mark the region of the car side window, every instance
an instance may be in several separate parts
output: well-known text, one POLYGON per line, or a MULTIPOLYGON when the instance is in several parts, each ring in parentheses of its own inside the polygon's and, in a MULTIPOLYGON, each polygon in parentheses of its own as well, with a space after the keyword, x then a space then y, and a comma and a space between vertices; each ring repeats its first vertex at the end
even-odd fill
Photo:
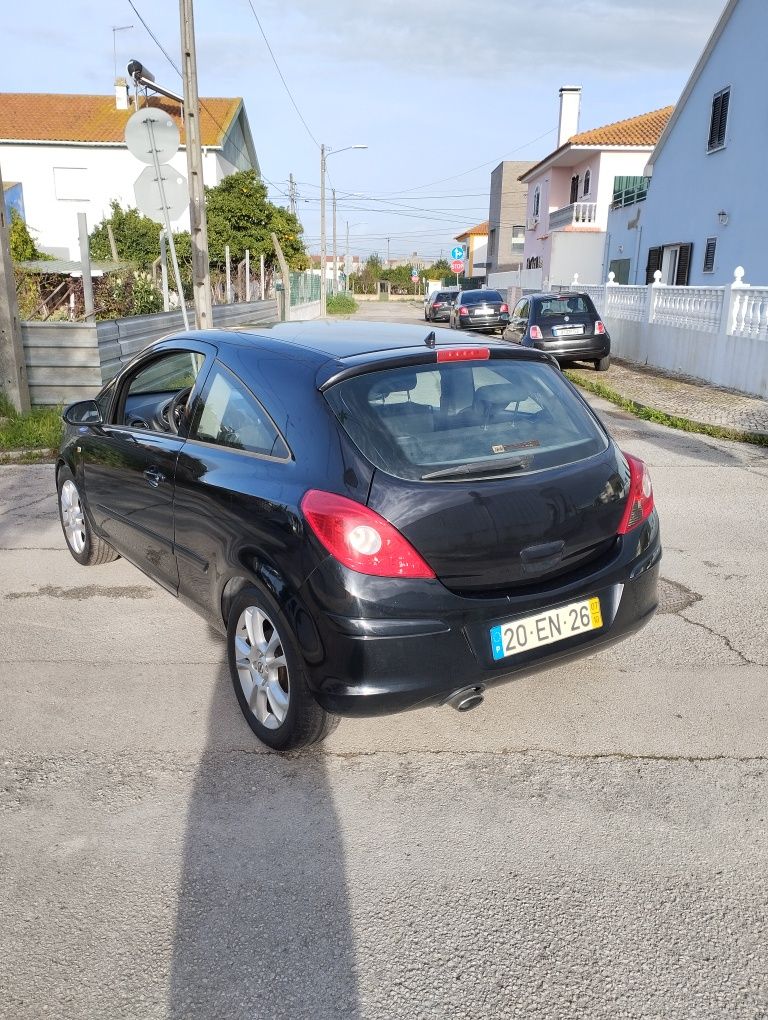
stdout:
POLYGON ((194 410, 189 439, 282 460, 290 459, 290 453, 285 442, 266 411, 243 383, 221 364, 216 362, 212 370, 194 410))
POLYGON ((519 318, 522 316, 522 312, 525 302, 520 300, 515 307, 513 313, 512 318, 519 318))
POLYGON ((196 352, 175 350, 154 359, 140 367, 122 386, 115 419, 118 425, 163 432, 178 432, 179 416, 186 412, 186 404, 205 361, 205 355, 196 352), (174 413, 176 428, 172 427, 168 413, 174 413))
POLYGON ((527 320, 529 316, 530 302, 525 299, 521 304, 519 312, 519 317, 524 320, 527 320))

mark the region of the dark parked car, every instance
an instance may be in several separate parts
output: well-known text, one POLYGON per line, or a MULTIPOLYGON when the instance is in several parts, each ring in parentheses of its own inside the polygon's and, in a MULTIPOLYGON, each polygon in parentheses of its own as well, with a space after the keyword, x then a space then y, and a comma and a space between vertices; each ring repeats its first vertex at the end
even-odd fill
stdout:
POLYGON ((366 716, 443 703, 466 711, 499 683, 600 650, 638 630, 656 610, 660 535, 648 471, 640 460, 623 453, 549 356, 501 342, 455 341, 406 324, 288 323, 262 333, 212 331, 178 335, 153 343, 93 399, 74 404, 65 412, 66 432, 56 466, 61 521, 70 552, 81 565, 100 564, 122 555, 226 634, 229 668, 240 708, 259 739, 280 750, 321 740, 338 715, 366 716))
POLYGON ((610 366, 610 336, 589 295, 585 293, 572 293, 562 294, 544 293, 527 296, 520 300, 513 310, 509 324, 503 334, 504 339, 551 353, 562 364, 578 361, 592 361, 596 370, 605 372, 610 366))
POLYGON ((451 328, 502 332, 510 322, 509 308, 499 291, 484 289, 458 291, 454 298, 454 302, 451 311, 450 322, 451 328))
POLYGON ((428 321, 447 321, 450 319, 451 307, 451 303, 456 296, 457 290, 440 290, 432 293, 428 298, 425 305, 425 319, 428 321))

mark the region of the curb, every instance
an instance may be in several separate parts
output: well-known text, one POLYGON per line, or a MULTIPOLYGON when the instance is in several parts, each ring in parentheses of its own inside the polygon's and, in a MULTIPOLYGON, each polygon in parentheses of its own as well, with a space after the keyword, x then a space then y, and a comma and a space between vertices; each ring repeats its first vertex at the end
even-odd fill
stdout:
POLYGON ((0 466, 11 464, 24 464, 49 463, 55 460, 57 452, 55 449, 39 448, 27 448, 29 449, 5 450, 0 450, 0 466))
POLYGON ((600 397, 629 412, 639 419, 656 423, 681 431, 705 435, 715 438, 726 439, 768 448, 768 433, 744 431, 724 426, 717 426, 679 416, 645 405, 626 397, 602 383, 593 382, 575 372, 566 370, 564 374, 576 385, 588 392, 600 397))

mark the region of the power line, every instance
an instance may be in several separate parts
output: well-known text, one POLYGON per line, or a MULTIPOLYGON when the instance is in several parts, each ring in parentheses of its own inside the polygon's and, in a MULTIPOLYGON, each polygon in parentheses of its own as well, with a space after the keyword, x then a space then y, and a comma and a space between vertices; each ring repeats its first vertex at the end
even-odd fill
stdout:
POLYGON ((147 32, 168 61, 171 66, 176 72, 181 79, 182 73, 180 69, 170 56, 157 37, 147 23, 134 4, 133 0, 128 0, 129 4, 147 32))
POLYGON ((308 134, 314 143, 316 147, 320 148, 320 144, 315 137, 309 127, 294 98, 276 59, 258 16, 251 0, 247 0, 249 5, 263 38, 268 51, 289 98, 296 112, 308 134))

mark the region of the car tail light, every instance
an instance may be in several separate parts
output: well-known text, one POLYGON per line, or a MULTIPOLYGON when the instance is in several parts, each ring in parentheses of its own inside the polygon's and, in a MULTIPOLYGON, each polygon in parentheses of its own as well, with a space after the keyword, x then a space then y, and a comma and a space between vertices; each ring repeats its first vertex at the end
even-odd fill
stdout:
POLYGON ((465 316, 469 314, 466 306, 460 306, 459 310, 459 314, 465 316))
POLYGON ((541 330, 539 326, 535 325, 531 325, 529 330, 529 334, 532 340, 539 340, 543 339, 543 335, 541 330))
POLYGON ((654 508, 654 500, 651 480, 647 467, 643 461, 628 454, 623 453, 630 472, 629 493, 626 507, 617 534, 626 534, 649 517, 654 508))
POLYGON ((437 308, 442 307, 442 302, 437 301, 433 303, 433 308, 437 308))
POLYGON ((435 578, 434 572, 398 530, 381 516, 365 506, 343 496, 319 490, 308 490, 301 502, 301 509, 308 524, 315 535, 328 552, 343 564, 351 569, 365 574, 386 577, 435 578))
POLYGON ((606 331, 603 321, 598 320, 595 325, 595 333, 602 335, 606 333, 606 331))
POLYGON ((476 347, 477 348, 445 348, 437 350, 436 362, 449 362, 471 360, 489 360, 491 351, 487 348, 476 347))
POLYGON ((509 312, 509 308, 507 304, 506 303, 502 303, 500 307, 500 313, 507 313, 509 312))

